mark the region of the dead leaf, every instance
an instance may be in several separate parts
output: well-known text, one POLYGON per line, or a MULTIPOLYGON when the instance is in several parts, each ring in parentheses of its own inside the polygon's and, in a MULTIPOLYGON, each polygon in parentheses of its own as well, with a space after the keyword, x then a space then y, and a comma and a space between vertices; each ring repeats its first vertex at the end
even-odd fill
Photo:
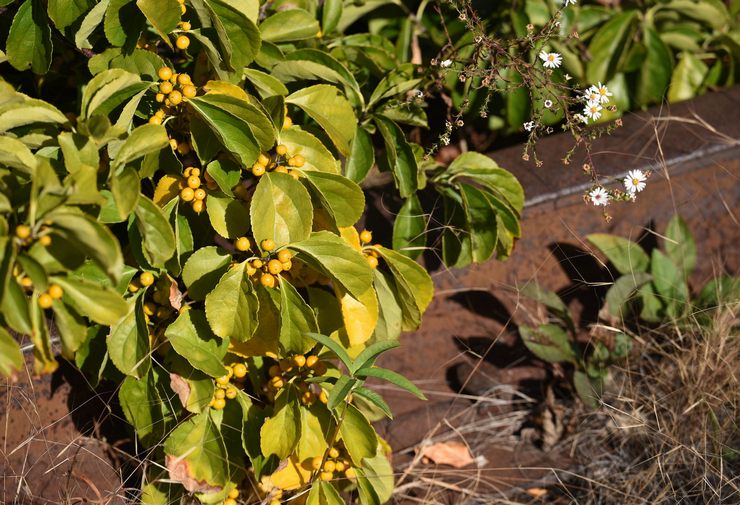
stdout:
POLYGON ((183 294, 179 289, 178 285, 176 281, 172 280, 169 291, 169 297, 170 305, 176 310, 180 310, 184 298, 183 294))
POLYGON ((475 462, 468 448, 465 444, 458 442, 443 442, 426 446, 421 449, 422 456, 437 464, 449 465, 455 468, 462 468, 475 462))
POLYGON ((533 497, 538 498, 545 496, 548 492, 547 489, 541 488, 531 488, 526 491, 529 495, 533 497))
POLYGON ((220 492, 223 488, 210 485, 205 481, 199 481, 193 478, 191 474, 188 461, 183 458, 178 458, 171 455, 166 455, 166 465, 171 479, 180 482, 186 490, 192 493, 197 492, 201 493, 216 492, 220 492))
POLYGON ((170 373, 170 385, 172 390, 176 392, 183 406, 183 407, 187 407, 191 391, 190 386, 187 381, 177 374, 173 373, 170 373))

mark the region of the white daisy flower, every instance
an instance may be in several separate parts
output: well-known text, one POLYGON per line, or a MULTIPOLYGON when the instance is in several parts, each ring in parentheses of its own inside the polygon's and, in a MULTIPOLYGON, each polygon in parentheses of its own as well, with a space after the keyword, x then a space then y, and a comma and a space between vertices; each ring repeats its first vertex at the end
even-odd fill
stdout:
POLYGON ((583 111, 583 115, 595 121, 601 117, 603 108, 599 104, 598 102, 591 102, 589 101, 583 111))
POLYGON ((553 104, 552 100, 546 99, 544 102, 544 107, 549 109, 550 108, 554 105, 553 104))
POLYGON ((628 172, 627 176, 624 178, 623 183, 626 189, 629 193, 633 195, 638 192, 641 192, 646 186, 646 182, 647 176, 640 170, 636 169, 628 172))
POLYGON ((594 206, 604 206, 608 205, 609 201, 609 196, 606 190, 602 187, 597 187, 590 192, 589 195, 594 206))
POLYGON ((584 91, 584 95, 583 98, 585 102, 592 103, 590 102, 596 103, 600 103, 600 95, 597 88, 595 86, 591 86, 591 87, 584 91))
POLYGON ((543 66, 547 68, 559 68, 562 62, 562 57, 559 53, 553 52, 548 53, 543 50, 539 55, 539 57, 543 62, 543 66))
POLYGON ((451 66, 452 64, 452 60, 448 59, 445 59, 439 63, 440 67, 445 68, 447 68, 451 66))
POLYGON ((536 124, 534 121, 528 121, 530 122, 525 122, 523 125, 524 129, 528 132, 532 131, 535 128, 536 124))
POLYGON ((591 86, 590 91, 594 92, 598 95, 600 103, 608 103, 613 95, 608 89, 606 85, 602 85, 600 81, 597 86, 591 86))

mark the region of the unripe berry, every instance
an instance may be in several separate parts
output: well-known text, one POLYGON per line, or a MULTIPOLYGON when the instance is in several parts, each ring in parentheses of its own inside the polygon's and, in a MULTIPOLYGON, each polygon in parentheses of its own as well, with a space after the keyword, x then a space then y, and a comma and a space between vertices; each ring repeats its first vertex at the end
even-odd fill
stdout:
POLYGON ((172 77, 173 73, 170 67, 164 66, 166 67, 161 67, 158 71, 158 76, 160 80, 165 81, 169 80, 172 77))
POLYGON ((275 248, 275 244, 274 240, 270 239, 266 239, 261 242, 261 248, 265 251, 271 251, 275 248))
POLYGON ((172 105, 179 105, 182 101, 182 95, 180 91, 174 90, 169 95, 169 99, 172 105))
POLYGON ((173 85, 170 81, 165 81, 160 84, 159 88, 160 92, 166 95, 169 95, 173 90, 173 85))
POLYGON ((272 275, 268 273, 264 273, 260 278, 260 283, 265 287, 270 288, 274 288, 276 283, 275 281, 275 277, 272 275))
POLYGON ((201 188, 200 188, 196 190, 195 189, 194 196, 197 201, 198 200, 203 200, 205 199, 207 195, 205 190, 201 188))
POLYGON ((197 200, 193 202, 192 207, 193 211, 199 214, 204 210, 205 206, 205 205, 203 200, 197 200))
POLYGON ((180 196, 182 200, 188 202, 193 200, 194 198, 194 194, 195 194, 193 189, 189 187, 185 187, 180 193, 180 196))
POLYGON ((248 370, 245 364, 241 363, 236 363, 238 364, 233 365, 234 376, 238 378, 241 378, 247 375, 248 370))
POLYGON ((191 84, 190 84, 183 86, 182 91, 183 96, 187 98, 192 98, 196 96, 197 95, 197 91, 196 87, 191 84))
POLYGON ((368 230, 363 230, 360 234, 360 238, 361 242, 366 243, 370 243, 372 240, 372 233, 368 230))
POLYGON ((53 306, 53 299, 48 293, 44 293, 39 296, 38 301, 39 306, 43 309, 47 309, 53 306))
POLYGON ((251 245, 249 239, 246 237, 239 237, 235 242, 235 248, 239 251, 240 251, 244 252, 249 250, 251 245))
POLYGON ((199 188, 201 184, 200 178, 197 176, 193 175, 189 177, 188 176, 187 183, 188 187, 195 189, 199 188))
POLYGON ((276 151, 278 155, 282 156, 286 155, 288 150, 286 145, 280 144, 276 146, 276 151))
POLYGON ((63 290, 59 285, 55 284, 51 284, 48 289, 48 292, 51 297, 56 300, 61 299, 63 295, 63 290))
POLYGON ((265 172, 265 166, 257 163, 255 163, 252 167, 251 171, 254 176, 258 177, 262 176, 265 172))
POLYGON ((176 45, 178 49, 184 50, 188 48, 190 44, 190 40, 188 37, 184 35, 180 35, 176 40, 176 45))
POLYGON ((282 270, 282 264, 279 260, 275 259, 273 259, 268 262, 268 270, 270 274, 275 275, 279 274, 282 270))

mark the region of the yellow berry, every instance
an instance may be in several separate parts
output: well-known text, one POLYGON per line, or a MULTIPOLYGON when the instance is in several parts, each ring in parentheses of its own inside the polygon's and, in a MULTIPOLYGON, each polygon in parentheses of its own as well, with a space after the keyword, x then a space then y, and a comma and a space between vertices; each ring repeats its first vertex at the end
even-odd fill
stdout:
POLYGON ((370 243, 372 240, 372 233, 368 230, 364 229, 360 234, 360 240, 364 243, 370 243))
POLYGON ((292 254, 290 250, 286 249, 281 249, 278 253, 277 257, 280 262, 284 263, 292 259, 292 254))
POLYGON ((205 206, 204 201, 202 200, 195 200, 192 205, 193 211, 199 214, 204 210, 205 206))
POLYGON ((173 150, 176 150, 178 145, 177 140, 175 139, 170 139, 169 142, 170 145, 173 150))
POLYGON ((39 238, 39 242, 42 246, 46 247, 50 245, 52 243, 52 239, 50 235, 44 235, 39 238))
POLYGON ((283 156, 287 154, 287 146, 283 145, 284 144, 280 144, 276 146, 276 151, 278 155, 283 156))
POLYGON ((283 271, 289 271, 292 267, 292 261, 288 260, 287 262, 282 262, 281 264, 283 271))
POLYGON ((332 447, 329 451, 329 457, 334 459, 338 458, 340 454, 338 450, 336 448, 332 447))
POLYGON ((172 105, 177 105, 181 103, 182 101, 182 95, 180 91, 175 90, 170 93, 168 97, 172 105))
POLYGON ((191 29, 191 23, 187 22, 188 21, 184 21, 180 23, 181 30, 188 31, 191 29))
POLYGON ((254 176, 258 177, 262 176, 265 172, 266 169, 265 166, 258 163, 255 163, 252 167, 251 171, 254 176))
POLYGON ((187 142, 183 142, 178 145, 178 151, 182 156, 187 155, 190 151, 190 146, 187 142))
POLYGON ((262 153, 261 153, 258 158, 257 163, 262 164, 260 165, 266 166, 270 163, 270 159, 266 154, 262 153))
POLYGON ((155 115, 156 116, 151 116, 148 121, 149 124, 161 125, 162 123, 162 119, 159 117, 155 115))
POLYGON ((348 479, 355 479, 356 477, 356 473, 354 469, 355 468, 349 467, 344 471, 345 475, 348 479))
POLYGON ((39 296, 38 301, 39 306, 43 309, 47 309, 51 307, 53 304, 53 299, 48 293, 44 293, 39 296))
POLYGON ((192 173, 193 167, 185 167, 183 171, 183 175, 185 178, 190 177, 192 173))
POLYGON ((371 266, 370 267, 374 269, 377 268, 378 264, 378 260, 376 257, 368 255, 369 256, 366 256, 367 263, 371 266))
POLYGON ((197 91, 196 87, 191 84, 190 84, 183 86, 182 91, 183 96, 187 98, 192 98, 196 96, 197 95, 197 91))
POLYGON ((164 94, 165 95, 169 95, 173 90, 173 84, 169 81, 165 81, 160 84, 159 88, 160 92, 164 94))
POLYGON ((135 282, 133 282, 128 285, 128 291, 132 293, 137 293, 140 288, 139 284, 135 282))
POLYGON ((268 370, 268 374, 272 377, 278 376, 281 374, 281 370, 279 366, 277 365, 272 365, 268 370))
POLYGON ((336 467, 335 463, 334 462, 329 460, 325 462, 323 467, 324 471, 333 473, 336 467))
POLYGON ((274 288, 276 284, 275 277, 272 275, 268 273, 263 273, 260 278, 260 283, 265 287, 270 288, 274 288))
POLYGON ((162 109, 160 109, 156 111, 154 115, 162 119, 164 119, 165 115, 165 111, 162 109))
POLYGON ((270 381, 270 383, 274 388, 279 389, 283 387, 284 386, 284 382, 283 378, 279 376, 274 376, 270 381))
POLYGON ((275 168, 275 172, 287 174, 288 172, 288 168, 282 165, 280 165, 275 168))
POLYGON ((228 494, 228 498, 230 498, 235 499, 239 497, 239 490, 235 488, 236 489, 232 489, 228 494))
POLYGON ((158 76, 160 80, 165 81, 169 80, 172 76, 173 73, 171 68, 164 66, 165 67, 161 67, 158 71, 158 76))
POLYGON ((271 259, 268 263, 268 270, 270 274, 275 275, 279 274, 282 270, 282 264, 279 260, 275 259, 271 259))
POLYGON ((242 378, 242 377, 246 376, 248 370, 247 369, 246 365, 242 363, 237 363, 232 367, 234 372, 234 376, 238 378, 242 378))
POLYGON ((331 472, 322 471, 320 474, 320 476, 321 480, 325 481, 329 481, 333 479, 333 473, 331 472))
POLYGON ((195 167, 191 167, 190 172, 190 176, 194 176, 199 177, 201 174, 201 172, 199 168, 195 167))
POLYGON ((205 190, 201 188, 200 188, 196 190, 195 189, 194 196, 197 201, 198 200, 203 200, 205 199, 207 195, 205 190))
POLYGON ((236 388, 234 387, 230 387, 226 390, 225 395, 227 399, 233 399, 237 397, 238 392, 236 388))
POLYGON ((226 403, 225 399, 221 398, 219 399, 215 399, 213 402, 213 408, 217 410, 221 410, 226 407, 226 403))
POLYGON ((287 129, 293 126, 293 123, 290 117, 287 116, 284 118, 284 122, 282 127, 283 129, 287 129))
POLYGON ((314 470, 317 470, 321 468, 323 458, 321 456, 317 456, 312 459, 311 465, 314 470))
POLYGON ((181 15, 184 15, 186 13, 187 9, 185 5, 184 6, 184 2, 182 5, 181 3, 181 15))
POLYGON ((216 383, 223 386, 229 384, 230 377, 227 374, 216 379, 216 383))
POLYGON ((180 196, 182 200, 188 202, 193 200, 195 194, 193 189, 189 187, 185 187, 180 193, 180 196))
POLYGON ((228 499, 224 500, 223 505, 237 505, 237 501, 236 500, 231 498, 226 498, 228 499))
POLYGON ((148 316, 152 316, 156 313, 157 308, 156 304, 150 301, 148 301, 144 303, 143 308, 144 313, 148 316))
POLYGON ((253 261, 252 259, 252 265, 256 270, 261 268, 263 265, 263 264, 262 260, 258 259, 254 259, 253 261))
POLYGON ((323 390, 322 390, 319 395, 319 398, 320 402, 325 404, 328 403, 328 397, 327 393, 323 390))
POLYGON ((154 282, 154 277, 152 273, 150 272, 142 272, 142 273, 139 277, 139 281, 141 285, 146 287, 152 285, 154 282))
POLYGON ((199 188, 201 184, 201 179, 197 176, 193 175, 189 177, 188 176, 187 183, 188 187, 195 189, 199 188))
POLYGON ((191 78, 188 73, 183 73, 178 75, 177 81, 179 85, 184 86, 192 83, 191 78))
POLYGON ((61 299, 63 295, 63 290, 59 285, 55 284, 51 284, 48 289, 48 292, 51 297, 56 300, 61 299))
POLYGON ((335 471, 339 472, 343 472, 344 471, 346 467, 343 462, 339 461, 340 462, 336 462, 335 467, 335 471))
POLYGON ((249 250, 251 245, 249 239, 246 237, 239 237, 235 242, 235 248, 239 251, 240 251, 244 252, 249 250))
POLYGON ((251 276, 255 274, 256 273, 256 269, 253 267, 251 263, 248 263, 246 267, 246 272, 247 276, 251 276))
POLYGON ((294 355, 292 359, 295 366, 299 367, 297 368, 303 367, 306 363, 306 359, 304 355, 298 354, 300 355, 294 355))
POLYGON ((305 163, 305 159, 302 155, 298 154, 297 154, 290 159, 294 162, 291 166, 296 166, 294 167, 301 168, 305 163))
POLYGON ((225 398, 225 391, 222 389, 217 389, 214 393, 214 398, 218 399, 222 399, 225 398))
POLYGON ((271 239, 266 239, 261 242, 261 248, 265 251, 272 251, 275 247, 275 242, 271 239))
POLYGON ((317 362, 318 363, 319 362, 319 358, 315 355, 311 355, 306 358, 306 365, 310 368, 314 368, 317 362))
POLYGON ((190 44, 190 40, 188 37, 184 35, 180 35, 176 40, 176 45, 178 49, 184 50, 188 48, 190 44))
POLYGON ((30 277, 25 276, 20 280, 20 285, 24 288, 31 288, 33 285, 32 281, 30 277))
POLYGON ((155 100, 160 103, 164 102, 165 98, 165 95, 162 93, 157 93, 155 96, 155 100))

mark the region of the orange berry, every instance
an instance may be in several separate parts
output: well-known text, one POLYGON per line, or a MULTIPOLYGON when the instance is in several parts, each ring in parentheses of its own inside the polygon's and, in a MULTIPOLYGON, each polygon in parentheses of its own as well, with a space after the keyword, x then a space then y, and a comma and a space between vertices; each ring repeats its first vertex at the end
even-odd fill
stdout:
POLYGON ((231 498, 228 498, 223 501, 223 505, 238 505, 236 500, 231 498))
POLYGON ((372 240, 372 232, 369 232, 371 231, 364 229, 360 234, 360 240, 364 243, 370 243, 372 240))
POLYGON ((366 258, 367 262, 370 266, 370 267, 374 269, 377 268, 378 264, 379 263, 377 258, 373 256, 369 255, 366 258))
POLYGON ((195 189, 199 188, 201 184, 200 178, 198 176, 192 175, 187 179, 187 184, 189 188, 195 189))
POLYGON ((214 398, 218 399, 222 399, 225 398, 225 391, 222 389, 217 389, 214 393, 214 398))
POLYGON ((155 115, 156 116, 151 116, 148 121, 149 124, 161 125, 162 123, 162 119, 159 117, 155 115))
POLYGON ((253 261, 252 259, 252 265, 256 270, 262 268, 263 264, 262 260, 258 259, 254 259, 253 261))
POLYGON ((187 98, 192 98, 196 96, 197 95, 197 91, 196 87, 191 84, 190 84, 183 86, 182 91, 183 96, 187 98))
POLYGON ((304 366, 305 365, 307 360, 306 361, 306 356, 298 354, 300 355, 294 355, 292 358, 294 365, 299 368, 304 366))
POLYGON ((311 463, 312 469, 317 470, 321 468, 323 459, 321 456, 317 456, 312 459, 311 463))
POLYGON ((201 172, 199 168, 195 167, 191 167, 190 172, 190 176, 195 176, 199 177, 201 174, 201 172))
POLYGON ((261 242, 261 248, 265 251, 272 251, 275 247, 275 242, 271 239, 266 239, 261 242))
POLYGON ((279 366, 280 365, 272 365, 268 370, 268 374, 272 377, 278 376, 281 374, 281 370, 279 366))
POLYGON ((292 256, 292 253, 287 249, 283 249, 278 252, 278 253, 277 257, 280 262, 284 263, 291 260, 292 256))
POLYGON ((160 103, 164 102, 165 98, 165 95, 162 93, 157 93, 155 96, 155 100, 160 103))
POLYGON ((199 214, 204 210, 205 206, 204 201, 202 200, 195 200, 192 205, 193 211, 199 214))
POLYGON ((279 260, 275 259, 271 259, 267 264, 269 273, 273 275, 277 275, 278 274, 283 270, 282 265, 282 264, 279 260))
POLYGON ((266 154, 262 153, 261 153, 258 158, 257 163, 262 164, 260 165, 266 166, 270 163, 270 159, 266 154))
POLYGON ((175 90, 170 93, 168 97, 172 105, 179 105, 182 101, 182 95, 180 91, 175 90))
POLYGON ((188 73, 183 73, 178 75, 177 81, 179 85, 184 86, 192 83, 191 78, 188 73))
POLYGON ((173 84, 169 81, 165 81, 160 84, 159 89, 161 93, 165 95, 169 95, 173 90, 173 84))
POLYGON ((251 171, 254 176, 258 177, 262 176, 265 172, 265 166, 257 163, 255 163, 252 167, 251 171))
POLYGON ((306 365, 310 368, 314 368, 317 363, 319 362, 319 358, 315 355, 311 355, 306 358, 306 365))
POLYGON ((205 190, 201 188, 200 188, 196 190, 195 189, 194 196, 197 201, 198 200, 203 200, 205 199, 207 195, 205 190))
POLYGON ((284 386, 284 382, 283 378, 279 376, 274 376, 270 381, 270 383, 274 388, 279 389, 283 387, 284 386))
POLYGON ((276 283, 275 281, 275 277, 272 275, 268 273, 264 273, 260 278, 260 283, 265 287, 270 288, 274 288, 276 283))
POLYGON ((292 266, 292 261, 288 260, 287 262, 283 262, 281 263, 283 271, 287 271, 291 270, 292 266))
POLYGON ((244 252, 249 250, 251 245, 249 239, 246 237, 239 237, 235 242, 235 248, 240 251, 244 252))
POLYGON ((176 40, 176 45, 178 49, 184 50, 188 48, 190 44, 190 40, 188 37, 184 35, 180 35, 176 40))
POLYGON ((166 66, 162 67, 158 70, 158 76, 160 80, 165 81, 169 80, 172 77, 173 73, 171 68, 166 66))
POLYGON ((335 463, 334 462, 329 460, 325 462, 323 467, 324 471, 333 473, 336 467, 335 463))
POLYGON ((355 468, 349 467, 344 472, 345 476, 349 479, 355 479, 356 477, 356 473, 354 469, 355 468))
POLYGON ((287 116, 284 118, 284 122, 282 127, 283 129, 287 129, 293 126, 293 123, 290 117, 287 116))
POLYGON ((282 165, 280 165, 275 168, 275 172, 287 174, 288 172, 288 168, 282 165))
POLYGON ((182 200, 188 202, 193 200, 194 198, 195 193, 193 189, 189 187, 185 187, 180 193, 180 196, 182 200))
POLYGON ((20 281, 20 285, 24 288, 31 288, 33 285, 32 281, 30 277, 24 276, 20 281))

